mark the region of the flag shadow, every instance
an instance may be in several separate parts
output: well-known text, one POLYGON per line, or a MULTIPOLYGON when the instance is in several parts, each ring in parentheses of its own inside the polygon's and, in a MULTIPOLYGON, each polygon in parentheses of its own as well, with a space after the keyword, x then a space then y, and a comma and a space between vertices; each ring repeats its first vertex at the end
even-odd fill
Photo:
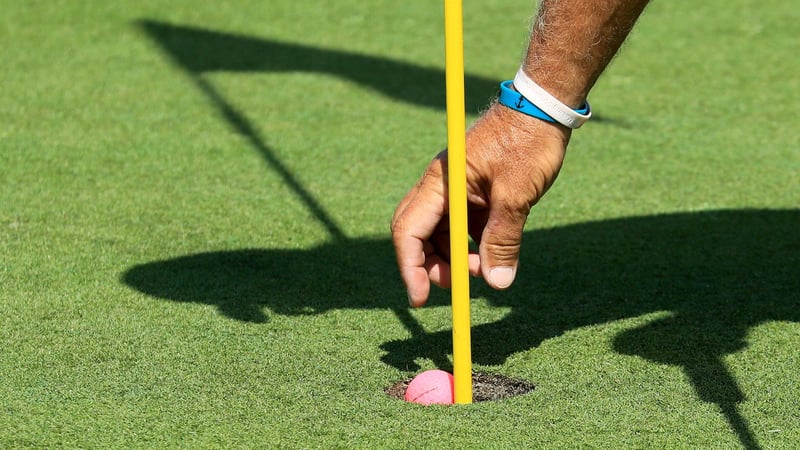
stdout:
MULTIPOLYGON (((195 75, 217 71, 234 72, 246 72, 311 73, 328 74, 346 79, 402 102, 434 109, 443 110, 445 105, 445 75, 443 69, 422 66, 394 59, 329 48, 322 48, 258 37, 246 36, 201 28, 142 19, 135 24, 168 55, 170 59, 187 72, 195 75)), ((487 100, 497 92, 500 81, 468 73, 464 75, 468 113, 476 113, 486 106, 487 100)))

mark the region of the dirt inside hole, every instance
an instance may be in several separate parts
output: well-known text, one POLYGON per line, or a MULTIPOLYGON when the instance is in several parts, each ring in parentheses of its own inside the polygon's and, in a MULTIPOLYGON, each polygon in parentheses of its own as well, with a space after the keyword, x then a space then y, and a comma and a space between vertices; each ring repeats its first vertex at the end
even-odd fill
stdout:
MULTIPOLYGON (((479 402, 497 400, 508 398, 525 394, 535 389, 535 385, 525 380, 508 377, 498 374, 478 372, 472 372, 473 402, 479 402)), ((386 388, 385 391, 389 396, 402 400, 404 399, 406 389, 411 379, 401 380, 386 388)))

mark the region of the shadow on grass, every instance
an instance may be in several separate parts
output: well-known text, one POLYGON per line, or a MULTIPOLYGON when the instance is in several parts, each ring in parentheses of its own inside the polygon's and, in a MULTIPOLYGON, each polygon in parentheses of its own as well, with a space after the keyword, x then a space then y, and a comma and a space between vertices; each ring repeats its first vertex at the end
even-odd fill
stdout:
MULTIPOLYGON (((475 284, 475 294, 485 296, 493 306, 512 308, 502 320, 473 327, 473 360, 484 365, 501 365, 510 355, 537 347, 543 341, 574 329, 665 310, 669 316, 620 334, 614 341, 614 349, 619 353, 639 356, 654 362, 682 367, 701 400, 717 404, 746 448, 756 448, 755 441, 736 407, 745 397, 723 361, 723 356, 745 349, 748 329, 768 321, 800 321, 800 210, 743 210, 678 214, 600 221, 530 232, 525 235, 519 279, 511 291, 494 292, 475 284)), ((271 314, 294 315, 316 314, 335 309, 399 310, 404 294, 394 267, 390 240, 351 239, 306 250, 276 250, 258 249, 197 254, 135 266, 121 277, 126 284, 149 295, 173 301, 215 305, 227 316, 238 320, 262 322, 271 314)), ((384 362, 400 369, 417 370, 417 358, 429 358, 439 365, 451 349, 451 332, 426 333, 412 319, 405 325, 417 328, 409 339, 384 343, 384 362)))
MULTIPOLYGON (((745 397, 722 358, 746 347, 745 336, 752 326, 775 320, 798 322, 800 317, 800 213, 796 210, 746 210, 680 214, 601 221, 526 233, 522 266, 516 285, 506 293, 491 292, 478 283, 473 292, 486 297, 492 305, 512 308, 502 320, 473 327, 473 360, 484 365, 501 365, 510 355, 537 347, 544 339, 556 337, 570 330, 658 311, 669 311, 669 316, 620 334, 614 341, 615 351, 683 368, 701 400, 716 403, 745 448, 759 448, 737 406, 745 397)), ((441 368, 449 367, 451 332, 427 333, 401 303, 405 295, 393 265, 394 257, 389 240, 349 239, 322 207, 279 159, 244 114, 234 108, 202 75, 211 71, 312 71, 345 77, 402 101, 434 108, 444 106, 443 71, 382 58, 304 46, 143 20, 137 24, 192 80, 230 126, 245 136, 330 233, 332 242, 309 250, 257 249, 197 254, 135 266, 122 275, 123 282, 140 291, 166 300, 215 305, 226 317, 249 322, 266 322, 269 314, 304 315, 345 308, 392 310, 412 336, 408 339, 384 343, 384 362, 400 369, 418 370, 417 358, 428 358, 441 368)), ((496 87, 495 81, 467 75, 467 98, 485 99, 496 87)), ((482 105, 473 103, 467 107, 475 111, 482 105)))
MULTIPOLYGON (((334 49, 326 49, 264 38, 239 35, 189 26, 170 24, 146 19, 138 21, 137 25, 167 53, 175 63, 188 72, 195 74, 217 71, 264 72, 324 73, 347 79, 401 101, 436 109, 445 109, 445 75, 443 69, 416 65, 397 60, 334 49)), ((466 73, 465 80, 467 111, 476 113, 487 104, 487 99, 497 92, 499 81, 466 73)))
MULTIPOLYGON (((576 328, 662 311, 670 315, 617 335, 613 342, 615 352, 638 356, 657 363, 682 367, 701 401, 715 403, 745 448, 760 448, 737 405, 746 398, 722 358, 745 348, 748 330, 767 321, 800 322, 800 210, 744 210, 679 214, 595 222, 528 233, 525 237, 521 272, 516 287, 499 294, 480 287, 476 291, 495 305, 513 308, 501 321, 473 327, 473 359, 482 364, 501 364, 512 354, 532 349, 544 341, 576 328)), ((386 362, 397 367, 413 366, 413 358, 428 356, 428 348, 437 350, 451 337, 445 332, 384 344, 386 362)))

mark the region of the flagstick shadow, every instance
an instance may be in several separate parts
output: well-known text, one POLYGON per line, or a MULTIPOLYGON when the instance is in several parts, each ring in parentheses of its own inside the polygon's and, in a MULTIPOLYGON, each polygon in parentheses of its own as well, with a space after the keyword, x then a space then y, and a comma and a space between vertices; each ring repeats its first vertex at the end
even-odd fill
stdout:
POLYGON ((283 181, 299 198, 316 218, 325 228, 334 240, 345 240, 346 237, 341 229, 327 213, 314 196, 302 185, 294 174, 284 165, 271 148, 267 146, 260 134, 248 119, 238 111, 208 82, 200 75, 196 75, 192 77, 199 90, 209 98, 219 113, 223 116, 230 126, 247 139, 250 143, 261 155, 274 171, 280 175, 283 181))

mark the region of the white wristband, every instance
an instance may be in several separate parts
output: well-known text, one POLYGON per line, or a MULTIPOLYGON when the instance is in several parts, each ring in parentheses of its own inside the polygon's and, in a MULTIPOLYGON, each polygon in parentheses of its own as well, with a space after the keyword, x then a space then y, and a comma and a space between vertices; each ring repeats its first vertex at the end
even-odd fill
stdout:
POLYGON ((569 128, 576 129, 583 125, 591 116, 591 109, 587 100, 584 106, 577 111, 564 104, 554 97, 528 77, 521 68, 516 73, 513 83, 515 89, 526 99, 540 109, 559 123, 569 128))

